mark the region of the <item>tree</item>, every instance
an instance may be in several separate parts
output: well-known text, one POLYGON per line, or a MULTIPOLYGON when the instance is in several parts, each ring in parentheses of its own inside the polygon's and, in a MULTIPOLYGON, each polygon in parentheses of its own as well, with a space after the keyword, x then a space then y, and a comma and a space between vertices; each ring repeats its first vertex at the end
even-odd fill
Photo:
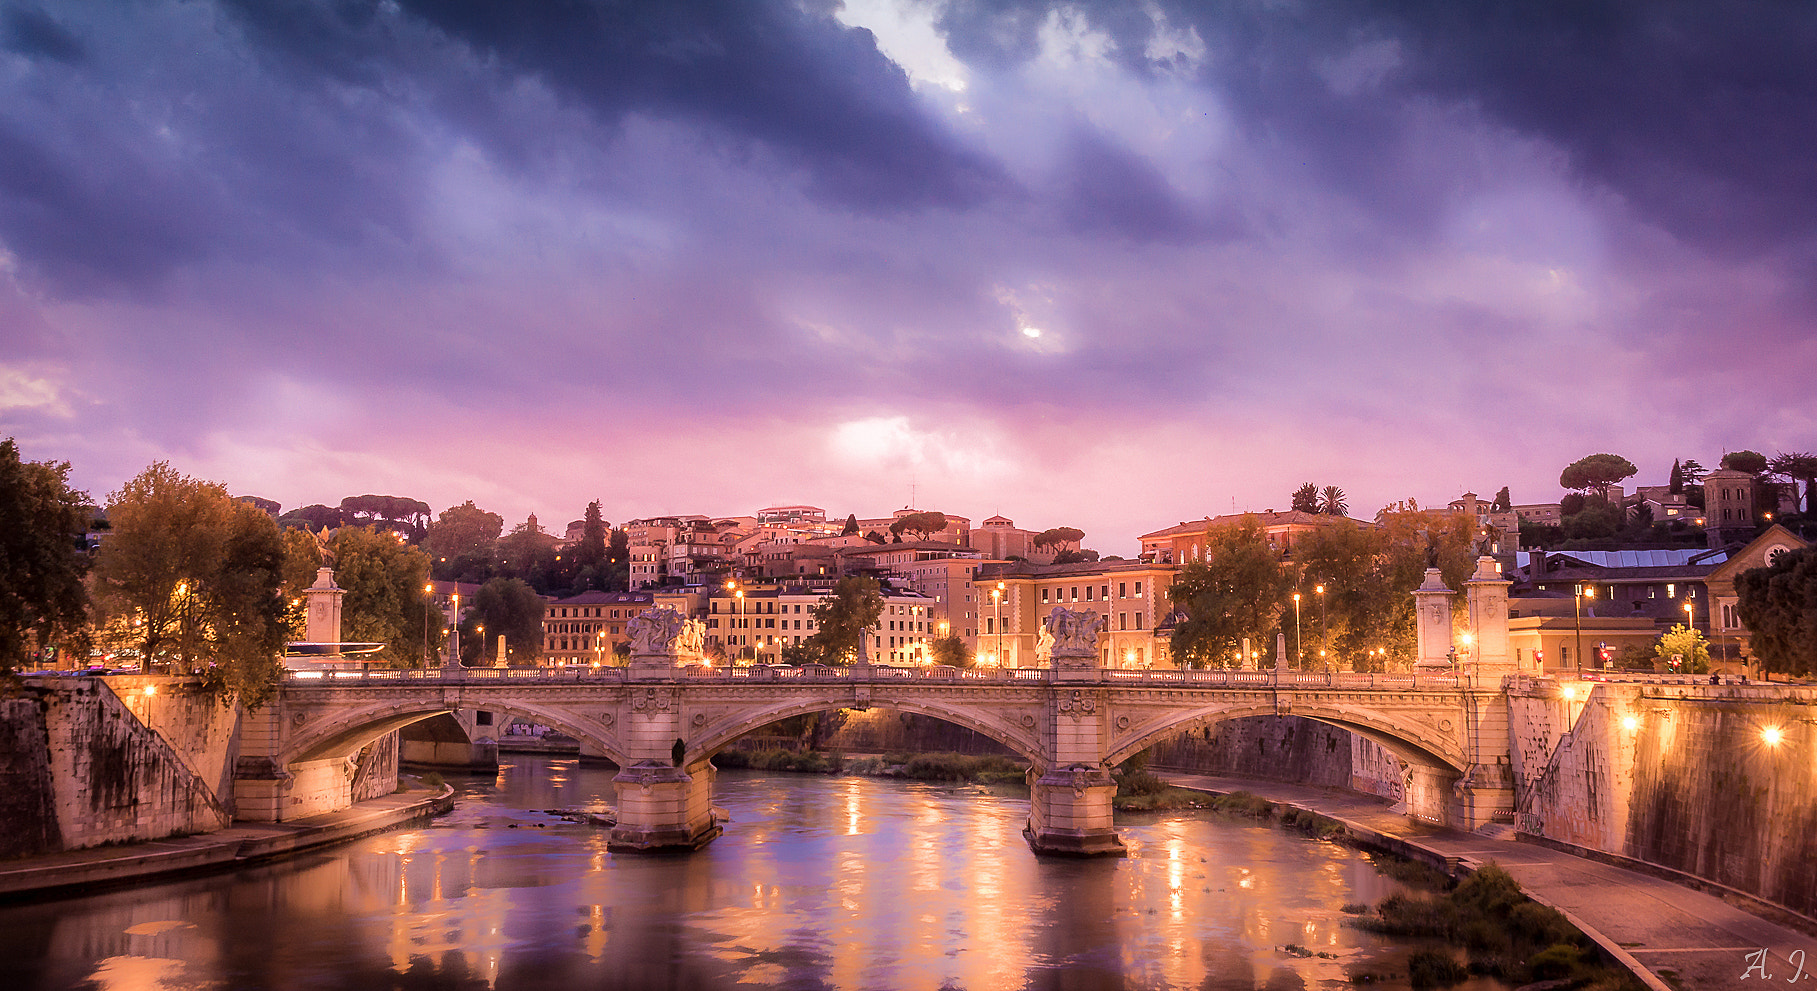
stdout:
POLYGON ((1703 674, 1709 671, 1710 657, 1707 642, 1701 632, 1682 624, 1676 624, 1660 636, 1655 645, 1655 655, 1663 661, 1669 670, 1685 673, 1703 674))
POLYGON ((238 501, 252 505, 276 519, 281 513, 281 504, 275 501, 252 495, 242 495, 233 497, 238 501))
POLYGON ((854 513, 849 515, 841 531, 840 536, 854 536, 859 534, 859 527, 854 513))
POLYGON ((1312 514, 1319 512, 1319 494, 1318 487, 1310 481, 1302 484, 1291 496, 1291 510, 1312 514))
POLYGON ((1561 521, 1564 536, 1569 539, 1603 539, 1615 536, 1622 528, 1626 521, 1625 515, 1621 509, 1604 500, 1593 498, 1586 500, 1578 512, 1564 517, 1561 521))
POLYGON ((433 665, 441 640, 442 618, 424 589, 431 579, 427 554, 402 540, 395 533, 368 527, 343 527, 335 532, 333 543, 336 584, 346 590, 342 603, 342 641, 387 644, 370 659, 394 667, 412 668, 433 665))
POLYGON ((1747 570, 1736 577, 1739 619, 1749 628, 1751 649, 1763 670, 1804 677, 1817 673, 1817 550, 1807 548, 1781 554, 1766 567, 1747 570))
POLYGON ((1344 492, 1339 486, 1329 485, 1320 490, 1319 507, 1318 511, 1323 514, 1342 517, 1347 515, 1347 503, 1344 492))
POLYGON ((1065 564, 1091 562, 1099 560, 1099 552, 1089 549, 1063 551, 1053 558, 1052 564, 1065 564))
POLYGON ((1569 465, 1561 472, 1559 483, 1562 487, 1589 492, 1593 491, 1607 500, 1612 486, 1636 474, 1638 469, 1625 458, 1611 454, 1603 453, 1586 456, 1569 465))
POLYGON ((1817 455, 1809 453, 1780 453, 1769 462, 1768 471, 1791 482, 1802 482, 1804 490, 1804 513, 1817 518, 1817 455))
POLYGON ((1233 665, 1246 637, 1257 650, 1272 635, 1296 576, 1282 566, 1254 516, 1246 516, 1236 524, 1207 527, 1205 560, 1191 562, 1178 573, 1170 595, 1186 618, 1177 622, 1171 641, 1172 654, 1189 667, 1223 667, 1233 665))
POLYGON ((497 540, 503 531, 503 517, 479 508, 470 499, 462 504, 443 511, 429 527, 427 541, 430 554, 438 575, 447 578, 483 577, 489 574, 497 540))
POLYGON ((905 534, 912 536, 915 540, 927 540, 934 534, 944 531, 948 525, 948 520, 944 513, 936 511, 909 513, 896 519, 889 527, 890 533, 899 539, 905 534))
POLYGON ((528 664, 540 656, 542 645, 542 622, 546 604, 542 597, 521 579, 500 577, 484 583, 474 597, 472 610, 462 625, 462 655, 465 662, 484 664, 492 655, 491 647, 500 635, 506 636, 507 664, 528 664))
POLYGON ((599 501, 588 503, 582 523, 582 535, 576 546, 571 549, 575 571, 575 579, 570 588, 571 593, 609 588, 612 576, 608 560, 608 529, 602 517, 599 501))
POLYGON ((608 583, 606 589, 612 591, 629 591, 629 571, 628 534, 623 528, 614 528, 611 532, 607 562, 610 572, 608 583))
POLYGON ((313 531, 317 531, 339 527, 345 522, 345 517, 340 509, 320 504, 313 504, 283 514, 278 520, 279 525, 286 528, 299 527, 313 531))
POLYGON ((1668 490, 1670 494, 1677 495, 1683 494, 1685 486, 1685 480, 1683 466, 1679 460, 1675 459, 1670 472, 1668 490))
POLYGON ((108 515, 115 531, 96 551, 92 590, 101 641, 114 649, 136 654, 148 668, 163 664, 173 671, 201 673, 208 688, 224 698, 235 697, 248 708, 257 708, 275 689, 282 670, 280 659, 287 632, 287 603, 281 594, 285 546, 274 521, 263 510, 231 500, 223 486, 181 475, 159 461, 109 497, 108 515))
POLYGON ((1083 539, 1083 531, 1076 528, 1063 526, 1047 529, 1035 535, 1032 539, 1033 545, 1038 548, 1063 547, 1068 544, 1075 544, 1083 539))
POLYGON ((87 595, 84 580, 88 565, 85 534, 92 519, 87 494, 68 488, 69 463, 22 462, 13 439, 0 440, 0 673, 11 671, 32 658, 47 660, 46 654, 69 641, 78 644, 86 624, 87 595))
POLYGON ((1509 486, 1503 486, 1496 494, 1491 504, 1491 511, 1495 513, 1508 513, 1513 511, 1509 486))
POLYGON ((875 579, 861 576, 848 576, 839 580, 828 597, 811 609, 817 630, 806 642, 824 664, 847 665, 855 661, 862 639, 881 617, 885 603, 880 584, 875 579))
POLYGON ((1695 459, 1687 458, 1682 460, 1680 467, 1686 486, 1699 486, 1708 471, 1695 459))
POLYGON ((930 641, 930 652, 933 663, 958 668, 972 668, 975 664, 975 655, 960 636, 948 634, 948 636, 936 638, 930 641))
POLYGON ((1749 474, 1758 475, 1766 471, 1769 461, 1763 454, 1749 450, 1726 453, 1721 460, 1721 467, 1728 470, 1745 472, 1749 474))

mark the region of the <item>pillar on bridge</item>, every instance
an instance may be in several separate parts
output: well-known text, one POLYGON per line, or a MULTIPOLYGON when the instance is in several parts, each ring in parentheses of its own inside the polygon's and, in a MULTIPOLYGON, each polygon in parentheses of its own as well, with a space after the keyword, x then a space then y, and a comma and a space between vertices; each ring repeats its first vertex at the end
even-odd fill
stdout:
POLYGON ((1092 610, 1077 613, 1057 606, 1043 624, 1051 638, 1056 687, 1048 702, 1045 758, 1027 772, 1031 795, 1030 815, 1024 833, 1035 853, 1081 856, 1122 856, 1126 849, 1114 830, 1112 802, 1117 786, 1104 763, 1108 740, 1108 708, 1103 697, 1097 638, 1106 621, 1092 610))
POLYGON ((1422 585, 1413 592, 1416 603, 1416 628, 1418 653, 1415 664, 1416 671, 1447 671, 1452 669, 1454 648, 1451 609, 1451 598, 1455 593, 1444 584, 1440 569, 1434 567, 1426 569, 1422 585))
POLYGON ((633 685, 620 722, 626 762, 614 779, 618 819, 607 840, 610 850, 632 852, 682 852, 699 849, 723 831, 712 811, 713 766, 706 756, 687 762, 687 739, 679 690, 675 684, 678 643, 685 630, 685 618, 669 607, 646 610, 627 624, 633 647, 627 680, 633 685))
POLYGON ((335 584, 333 568, 329 567, 320 567, 315 583, 303 593, 306 603, 306 627, 305 640, 314 643, 340 643, 342 624, 342 599, 346 592, 335 584))

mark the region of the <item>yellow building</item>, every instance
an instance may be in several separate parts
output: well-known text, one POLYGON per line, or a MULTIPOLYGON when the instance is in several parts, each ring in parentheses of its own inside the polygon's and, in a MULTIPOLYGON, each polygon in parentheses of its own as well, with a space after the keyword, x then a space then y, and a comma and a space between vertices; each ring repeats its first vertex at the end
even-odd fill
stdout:
POLYGON ((985 565, 973 580, 976 618, 970 642, 981 666, 1043 667, 1035 652, 1041 623, 1057 606, 1076 611, 1093 610, 1108 619, 1099 639, 1100 663, 1108 668, 1172 668, 1166 636, 1155 632, 1172 612, 1169 596, 1176 568, 1168 564, 1118 560, 1060 565, 1038 565, 1026 562, 985 565))
POLYGON ((629 643, 626 626, 630 618, 650 608, 653 599, 649 593, 590 591, 566 598, 550 601, 545 608, 543 622, 543 664, 551 666, 589 665, 594 663, 613 664, 619 645, 629 643))

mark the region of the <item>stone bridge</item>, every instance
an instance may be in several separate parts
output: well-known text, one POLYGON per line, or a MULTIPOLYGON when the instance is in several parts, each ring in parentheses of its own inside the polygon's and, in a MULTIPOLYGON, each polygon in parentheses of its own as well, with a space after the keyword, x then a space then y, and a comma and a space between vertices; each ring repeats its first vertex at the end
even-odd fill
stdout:
POLYGON ((1030 761, 1031 810, 1025 833, 1037 853, 1115 854, 1123 850, 1112 825, 1113 766, 1159 741, 1227 719, 1292 715, 1333 724, 1376 742, 1405 762, 1408 815, 1468 829, 1513 818, 1514 802, 1507 694, 1506 585, 1485 557, 1467 587, 1476 654, 1453 668, 1452 611, 1436 569, 1417 593, 1421 660, 1414 674, 1313 674, 1275 670, 1129 671, 1098 668, 1098 614, 1056 608, 1044 625, 1045 668, 967 670, 870 666, 861 655, 851 668, 712 667, 688 663, 689 624, 670 610, 653 610, 633 621, 633 657, 626 669, 461 669, 299 673, 243 725, 235 787, 239 818, 279 821, 346 807, 353 758, 384 735, 443 713, 478 709, 559 728, 617 764, 615 850, 696 849, 721 833, 712 811, 713 755, 727 744, 777 720, 812 712, 879 707, 931 716, 983 733, 1030 761))
POLYGON ((1337 725, 1384 746, 1409 765, 1408 814, 1471 829, 1512 812, 1507 706, 1499 679, 1487 686, 1457 675, 1309 674, 1270 671, 1068 672, 1049 668, 977 671, 883 668, 670 668, 663 670, 608 669, 581 673, 501 669, 381 671, 296 677, 243 728, 235 804, 242 819, 283 820, 344 806, 351 758, 383 735, 448 711, 483 710, 559 728, 615 762, 619 820, 610 841, 617 849, 698 848, 721 831, 711 816, 712 754, 738 738, 774 721, 806 713, 873 706, 933 716, 988 735, 1029 761, 1032 805, 1027 834, 1037 852, 1108 854, 1121 849, 1111 825, 1112 767, 1162 739, 1232 718, 1295 715, 1337 725))

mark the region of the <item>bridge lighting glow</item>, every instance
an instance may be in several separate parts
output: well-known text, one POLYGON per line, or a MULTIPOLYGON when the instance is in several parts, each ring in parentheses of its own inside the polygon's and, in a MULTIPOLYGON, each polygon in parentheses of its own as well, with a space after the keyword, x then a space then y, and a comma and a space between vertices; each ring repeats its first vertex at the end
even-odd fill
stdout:
POLYGON ((1575 686, 1569 685, 1564 685, 1561 690, 1562 697, 1567 701, 1574 701, 1576 696, 1576 690, 1575 686))
POLYGON ((1770 726, 1763 729, 1762 734, 1763 741, 1769 746, 1774 747, 1779 745, 1783 738, 1782 730, 1776 726, 1770 726))
POLYGON ((1632 732, 1638 728, 1638 719, 1632 715, 1627 715, 1622 718, 1622 729, 1632 732))
POLYGON ((155 696, 156 692, 156 685, 146 685, 143 691, 143 695, 147 697, 155 696))

